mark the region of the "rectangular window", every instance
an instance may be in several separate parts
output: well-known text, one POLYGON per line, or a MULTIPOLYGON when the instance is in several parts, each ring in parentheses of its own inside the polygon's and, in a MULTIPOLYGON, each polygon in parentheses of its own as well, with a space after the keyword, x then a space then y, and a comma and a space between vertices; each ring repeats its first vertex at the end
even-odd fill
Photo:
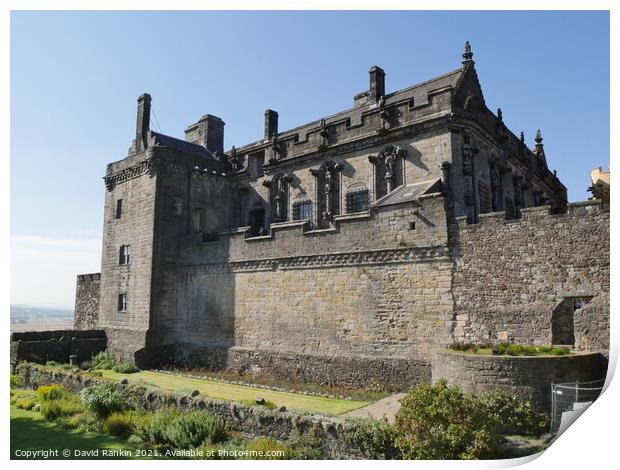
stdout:
POLYGON ((350 192, 346 194, 346 201, 347 213, 363 212, 368 210, 370 202, 369 201, 369 191, 367 190, 360 191, 350 192))
POLYGON ((201 208, 195 208, 193 214, 193 233, 196 234, 201 233, 203 230, 204 218, 204 210, 201 208))
POLYGON ((127 301, 128 303, 127 294, 125 293, 120 293, 118 296, 118 311, 121 312, 126 312, 127 310, 127 301))
POLYGON ((293 220, 304 220, 312 218, 312 202, 302 202, 293 204, 293 220))
POLYGON ((116 219, 120 219, 122 214, 122 199, 118 199, 116 203, 116 212, 115 217, 116 219))
POLYGON ((119 254, 119 264, 122 265, 128 265, 130 262, 130 251, 129 253, 130 246, 128 245, 123 245, 120 247, 119 254))

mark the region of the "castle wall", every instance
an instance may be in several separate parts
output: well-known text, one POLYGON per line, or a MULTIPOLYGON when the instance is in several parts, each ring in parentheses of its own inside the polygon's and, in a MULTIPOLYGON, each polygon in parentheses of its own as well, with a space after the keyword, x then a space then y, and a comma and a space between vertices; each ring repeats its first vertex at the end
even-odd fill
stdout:
POLYGON ((151 318, 149 336, 149 346, 156 348, 174 344, 176 337, 176 319, 178 260, 179 256, 178 241, 189 236, 200 240, 216 227, 228 227, 231 207, 228 203, 231 192, 228 180, 222 177, 218 162, 202 158, 190 157, 171 149, 154 149, 154 156, 160 160, 157 171, 157 200, 154 232, 151 318), (198 209, 202 215, 201 227, 195 227, 194 214, 198 209), (199 171, 194 169, 198 163, 199 171), (217 175, 212 174, 217 169, 217 175), (203 172, 206 167, 209 171, 203 172))
POLYGON ((94 273, 92 274, 77 275, 74 315, 74 329, 79 330, 88 330, 98 328, 99 314, 100 284, 100 273, 94 273))
MULTIPOLYGON (((287 220, 292 220, 292 207, 295 202, 301 200, 310 200, 313 204, 313 214, 316 218, 317 204, 317 179, 310 173, 310 168, 318 168, 323 161, 331 160, 342 165, 342 169, 339 173, 338 204, 340 214, 346 213, 346 195, 350 188, 364 185, 370 192, 370 203, 378 200, 375 182, 375 166, 368 160, 369 156, 378 154, 388 142, 382 141, 362 149, 357 149, 313 159, 279 163, 276 172, 282 172, 292 177, 288 186, 287 209, 287 220)), ((418 133, 414 136, 389 141, 390 145, 397 146, 404 150, 404 160, 396 180, 399 184, 421 182, 441 178, 440 166, 442 161, 451 159, 450 134, 444 129, 436 129, 418 133)), ((249 225, 247 214, 255 203, 261 203, 267 208, 266 219, 270 219, 269 196, 269 189, 262 184, 271 178, 271 173, 258 178, 252 178, 248 181, 250 190, 246 194, 244 204, 245 214, 239 219, 242 225, 249 225)))
POLYGON ((305 357, 327 357, 333 367, 300 368, 298 375, 320 381, 342 368, 342 380, 355 381, 345 371, 355 358, 368 358, 367 363, 359 359, 358 385, 366 385, 376 379, 376 360, 387 359, 411 361, 410 374, 403 374, 403 381, 428 380, 430 351, 436 344, 449 344, 449 324, 452 308, 450 289, 452 264, 447 247, 447 232, 443 198, 439 195, 428 195, 421 200, 424 222, 413 213, 414 203, 372 209, 372 214, 338 218, 334 230, 303 233, 301 223, 275 224, 269 237, 247 241, 242 233, 221 233, 218 242, 186 245, 182 252, 183 267, 178 287, 177 361, 207 364, 217 362, 241 369, 261 365, 251 362, 259 357, 269 373, 281 369, 282 364, 305 357), (228 358, 214 360, 210 351, 230 347, 228 358), (417 220, 416 230, 410 230, 410 223, 417 220), (257 356, 243 352, 253 350, 257 356))
MULTIPOLYGON (((609 292, 609 212, 600 210, 600 203, 594 202, 571 204, 567 214, 551 215, 548 207, 525 208, 522 220, 504 221, 504 213, 492 213, 481 216, 480 223, 468 225, 462 217, 458 222, 458 233, 455 242, 455 267, 453 281, 455 308, 455 340, 466 342, 506 341, 542 345, 551 343, 554 313, 559 313, 563 299, 589 299, 609 292)), ((608 336, 608 319, 602 309, 590 312, 590 320, 580 314, 580 309, 575 312, 576 336, 588 331, 597 336, 608 336)), ((593 337, 590 343, 593 350, 602 350, 600 346, 595 347, 593 337)), ((609 338, 599 338, 608 343, 609 338)))

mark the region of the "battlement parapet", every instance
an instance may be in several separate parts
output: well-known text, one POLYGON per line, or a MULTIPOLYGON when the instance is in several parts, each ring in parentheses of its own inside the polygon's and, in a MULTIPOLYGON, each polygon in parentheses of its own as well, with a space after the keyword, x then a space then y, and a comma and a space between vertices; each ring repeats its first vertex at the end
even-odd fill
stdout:
POLYGON ((517 224, 526 221, 531 221, 556 220, 564 218, 575 218, 584 217, 606 212, 603 208, 601 201, 593 200, 587 200, 568 204, 566 213, 553 213, 550 205, 530 207, 521 209, 521 217, 517 219, 506 219, 506 215, 505 211, 487 213, 479 215, 477 223, 469 223, 466 216, 459 216, 455 218, 457 224, 460 229, 474 228, 480 226, 497 226, 507 224, 517 224))
POLYGON ((100 280, 101 276, 101 273, 89 273, 87 274, 79 274, 78 273, 77 278, 79 282, 92 281, 96 281, 100 280))

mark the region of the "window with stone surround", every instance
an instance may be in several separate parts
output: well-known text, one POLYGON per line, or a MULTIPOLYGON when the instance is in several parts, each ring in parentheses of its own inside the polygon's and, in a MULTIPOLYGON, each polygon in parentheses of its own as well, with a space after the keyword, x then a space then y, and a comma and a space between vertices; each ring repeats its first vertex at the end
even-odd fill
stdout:
POLYGON ((130 245, 121 245, 119 251, 119 264, 122 265, 128 265, 130 262, 130 245))
POLYGON ((192 230, 194 234, 198 234, 203 231, 204 217, 204 208, 195 208, 193 214, 192 226, 192 230))
POLYGON ((491 212, 491 197, 489 185, 483 180, 478 180, 478 189, 480 206, 480 214, 491 212))
POLYGON ((346 200, 346 213, 352 213, 363 212, 368 210, 370 205, 370 193, 368 189, 364 186, 359 186, 353 187, 347 191, 345 198, 346 200))
POLYGON ((301 220, 312 219, 312 202, 308 200, 304 201, 295 202, 292 207, 292 216, 293 220, 301 220))
POLYGON ((125 293, 120 293, 118 296, 118 311, 121 312, 125 312, 127 311, 128 301, 127 294, 125 293))
POLYGON ((116 203, 116 210, 115 217, 116 219, 120 219, 122 215, 122 202, 123 202, 122 198, 120 199, 118 199, 116 203))

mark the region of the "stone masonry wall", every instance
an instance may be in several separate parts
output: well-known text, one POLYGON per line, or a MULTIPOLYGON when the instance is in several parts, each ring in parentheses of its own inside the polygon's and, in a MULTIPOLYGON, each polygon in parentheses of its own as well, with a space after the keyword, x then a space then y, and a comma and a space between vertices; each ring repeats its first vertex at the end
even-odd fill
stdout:
POLYGON ((11 365, 15 366, 19 361, 30 361, 44 364, 48 361, 55 361, 61 363, 69 363, 69 356, 76 354, 79 362, 91 360, 92 356, 106 349, 107 345, 107 338, 105 332, 101 330, 56 330, 52 331, 11 333, 11 365))
MULTIPOLYGON (((505 221, 503 212, 482 215, 479 224, 469 225, 461 217, 454 245, 456 261, 453 280, 453 290, 455 302, 455 341, 480 342, 503 340, 513 340, 518 343, 550 344, 552 313, 563 298, 589 298, 609 292, 609 212, 601 210, 598 201, 570 205, 567 214, 551 215, 548 207, 524 208, 522 220, 505 221)), ((608 331, 603 314, 598 313, 590 326, 584 324, 577 310, 575 323, 582 331, 588 330, 600 338, 590 340, 593 350, 600 350, 599 341, 608 344, 608 331)))
POLYGON ((84 274, 77 276, 74 316, 74 329, 79 330, 85 330, 97 328, 99 319, 100 276, 100 273, 84 274))
MULTIPOLYGON (((233 429, 253 438, 263 436, 269 437, 282 441, 293 439, 299 434, 307 433, 310 429, 315 428, 322 443, 325 459, 364 458, 364 450, 347 441, 346 436, 352 425, 338 418, 316 415, 309 415, 286 411, 268 410, 233 402, 212 399, 201 395, 193 396, 187 393, 174 393, 155 388, 147 388, 134 385, 117 384, 118 387, 132 387, 134 397, 141 392, 143 405, 150 410, 156 410, 163 407, 175 407, 184 411, 199 409, 205 410, 225 420, 233 429)), ((49 370, 44 368, 19 366, 16 371, 23 381, 25 387, 35 389, 44 385, 59 384, 76 393, 87 387, 101 384, 104 380, 86 375, 78 371, 49 370)))
POLYGON ((543 411, 549 411, 551 399, 551 382, 591 381, 605 378, 607 367, 607 361, 601 354, 595 353, 564 356, 539 356, 535 357, 517 356, 487 356, 461 353, 453 351, 440 350, 435 353, 432 363, 432 381, 435 382, 442 379, 468 393, 481 394, 488 391, 497 390, 529 400, 543 411))

